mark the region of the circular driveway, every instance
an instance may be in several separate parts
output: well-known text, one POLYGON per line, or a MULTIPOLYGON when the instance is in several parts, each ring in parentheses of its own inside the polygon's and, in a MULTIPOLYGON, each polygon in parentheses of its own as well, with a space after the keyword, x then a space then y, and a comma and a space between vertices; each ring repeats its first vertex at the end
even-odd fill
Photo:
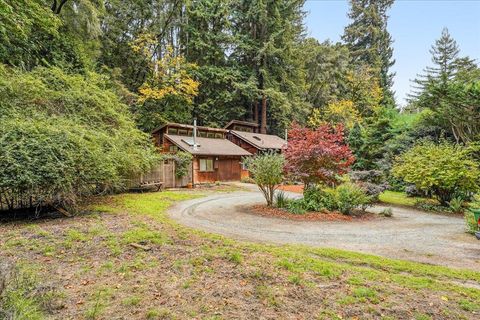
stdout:
MULTIPOLYGON (((169 209, 169 215, 181 224, 198 229, 242 240, 281 244, 300 244, 318 247, 329 247, 356 251, 400 259, 480 270, 480 241, 465 233, 465 224, 461 217, 432 214, 410 209, 393 207, 393 217, 370 220, 329 222, 297 221, 260 216, 249 213, 248 207, 264 201, 262 194, 257 191, 248 192, 243 191, 224 194, 216 194, 206 197, 182 202, 169 209)), ((386 207, 376 206, 368 210, 374 212, 379 212, 386 207)))

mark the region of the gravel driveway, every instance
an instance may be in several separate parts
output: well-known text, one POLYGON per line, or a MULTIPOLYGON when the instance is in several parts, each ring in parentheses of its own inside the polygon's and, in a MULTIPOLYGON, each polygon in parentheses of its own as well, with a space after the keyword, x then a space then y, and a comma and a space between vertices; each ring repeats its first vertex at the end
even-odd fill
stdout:
MULTIPOLYGON (((462 218, 421 212, 417 210, 393 207, 393 218, 380 218, 372 220, 345 222, 326 222, 294 221, 260 216, 248 213, 247 207, 264 201, 261 192, 253 191, 242 191, 225 194, 218 194, 179 203, 168 211, 171 217, 184 225, 210 232, 224 235, 241 240, 282 244, 301 244, 319 247, 328 247, 351 250, 394 258, 411 260, 420 262, 480 270, 480 241, 464 232, 465 226, 462 218)), ((370 211, 379 212, 386 207, 375 205, 370 211)))

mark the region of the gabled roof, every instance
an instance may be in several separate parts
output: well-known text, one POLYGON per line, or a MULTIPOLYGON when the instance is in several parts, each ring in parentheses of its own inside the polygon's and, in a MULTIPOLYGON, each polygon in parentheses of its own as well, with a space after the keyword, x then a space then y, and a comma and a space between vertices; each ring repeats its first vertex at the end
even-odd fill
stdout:
MULTIPOLYGON (((169 127, 174 127, 186 129, 192 129, 193 131, 194 126, 192 125, 183 124, 175 123, 168 123, 155 128, 151 133, 153 134, 159 131, 168 126, 169 127)), ((220 128, 216 128, 201 126, 197 126, 197 130, 202 130, 216 132, 225 133, 228 131, 227 130, 220 128)))
POLYGON ((258 149, 262 150, 273 149, 282 149, 286 147, 287 141, 275 135, 262 134, 258 133, 247 132, 232 130, 230 130, 231 133, 239 138, 252 145, 258 149))
POLYGON ((253 122, 244 121, 236 120, 232 120, 223 128, 227 129, 231 127, 232 125, 236 124, 240 125, 245 126, 256 128, 260 126, 257 123, 253 122))
POLYGON ((166 138, 177 146, 182 150, 190 153, 193 155, 200 155, 223 156, 247 156, 251 155, 251 153, 240 147, 230 141, 226 139, 220 139, 200 137, 196 138, 197 149, 194 151, 193 144, 193 137, 164 134, 165 139, 166 138))

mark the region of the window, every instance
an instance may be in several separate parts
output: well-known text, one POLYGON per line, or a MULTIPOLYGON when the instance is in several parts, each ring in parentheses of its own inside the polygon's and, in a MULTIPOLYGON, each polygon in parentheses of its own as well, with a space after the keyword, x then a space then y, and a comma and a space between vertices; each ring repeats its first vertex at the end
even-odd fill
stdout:
POLYGON ((188 131, 184 129, 180 129, 178 132, 178 135, 186 136, 188 135, 188 131))
POLYGON ((173 153, 178 151, 178 147, 174 145, 170 145, 169 148, 169 152, 172 152, 173 153))
POLYGON ((208 132, 207 134, 207 138, 215 138, 215 134, 211 132, 208 132))
POLYGON ((215 133, 215 138, 222 139, 223 138, 223 134, 221 133, 215 133))
POLYGON ((176 135, 178 132, 177 128, 168 128, 168 134, 176 135))
POLYGON ((206 137, 206 132, 204 131, 199 131, 198 134, 199 137, 206 137))
POLYGON ((213 170, 213 159, 199 159, 200 163, 200 172, 212 172, 213 170))

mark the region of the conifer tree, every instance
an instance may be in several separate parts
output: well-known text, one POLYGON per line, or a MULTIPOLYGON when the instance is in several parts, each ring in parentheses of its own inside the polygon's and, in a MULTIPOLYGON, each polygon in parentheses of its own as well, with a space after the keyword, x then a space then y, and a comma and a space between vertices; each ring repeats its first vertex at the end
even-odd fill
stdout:
POLYGON ((252 117, 254 121, 260 122, 261 131, 265 132, 268 124, 276 129, 282 128, 294 118, 299 118, 305 110, 305 104, 303 94, 304 88, 303 62, 298 59, 300 55, 300 46, 304 30, 303 21, 304 13, 302 9, 305 0, 243 0, 236 1, 233 11, 233 31, 236 37, 235 46, 232 57, 238 63, 242 65, 242 70, 255 85, 253 96, 250 100, 252 117))
POLYGON ((378 77, 383 93, 383 98, 382 105, 387 106, 394 106, 394 94, 392 89, 394 73, 389 70, 395 62, 393 58, 392 38, 387 29, 387 24, 388 18, 387 11, 393 4, 395 0, 350 0, 351 7, 348 16, 352 21, 345 29, 342 39, 348 46, 351 52, 353 62, 359 65, 366 65, 377 70, 378 77))
POLYGON ((454 78, 460 65, 466 65, 467 61, 458 59, 459 49, 456 41, 451 36, 447 28, 444 28, 441 33, 441 37, 435 41, 429 52, 431 53, 433 66, 428 66, 424 69, 424 73, 420 75, 414 80, 414 89, 413 93, 409 95, 410 102, 414 102, 420 100, 422 94, 427 90, 428 86, 434 83, 438 84, 442 87, 445 88, 448 82, 454 78), (465 63, 460 63, 462 61, 465 63))

